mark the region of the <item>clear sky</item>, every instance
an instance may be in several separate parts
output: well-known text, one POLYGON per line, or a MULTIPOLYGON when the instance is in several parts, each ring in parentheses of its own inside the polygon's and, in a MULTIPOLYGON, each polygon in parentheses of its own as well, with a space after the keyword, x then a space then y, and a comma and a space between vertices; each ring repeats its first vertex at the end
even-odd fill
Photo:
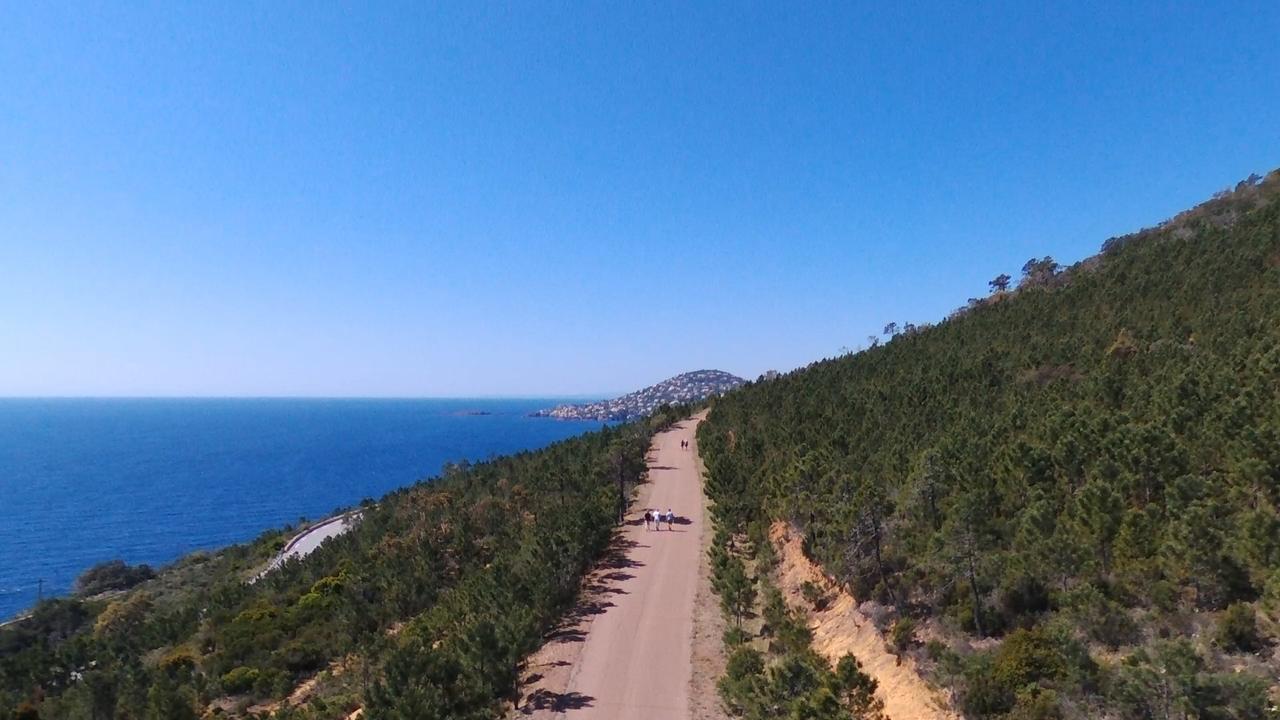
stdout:
POLYGON ((626 391, 688 369, 719 368, 750 377, 856 348, 888 321, 936 321, 1034 254, 1071 262, 1093 253, 1107 237, 1155 223, 1248 175, 1280 164, 1280 2, 1070 2, 1057 11, 1019 2, 773 4, 499 3, 3 3, 0 16, 0 395, 527 395, 626 391))

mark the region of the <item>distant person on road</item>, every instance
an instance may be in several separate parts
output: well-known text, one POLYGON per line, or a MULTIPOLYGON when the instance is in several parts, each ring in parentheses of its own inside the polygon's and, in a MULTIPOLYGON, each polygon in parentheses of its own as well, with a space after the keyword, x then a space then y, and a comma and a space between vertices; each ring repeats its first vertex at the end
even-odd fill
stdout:
POLYGON ((674 514, 669 507, 666 514, 666 520, 668 524, 668 529, 673 531, 674 514))
POLYGON ((646 509, 644 515, 644 519, 646 530, 650 530, 651 523, 653 519, 652 514, 650 510, 646 509))

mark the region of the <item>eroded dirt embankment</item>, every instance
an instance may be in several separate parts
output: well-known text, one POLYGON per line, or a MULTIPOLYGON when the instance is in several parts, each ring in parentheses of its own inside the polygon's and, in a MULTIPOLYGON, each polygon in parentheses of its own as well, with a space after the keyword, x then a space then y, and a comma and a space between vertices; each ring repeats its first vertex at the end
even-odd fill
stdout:
POLYGON ((859 660, 865 672, 878 682, 877 694, 884 703, 886 715, 892 720, 960 720, 960 716, 949 709, 941 695, 924 681, 911 659, 905 656, 901 660, 887 649, 885 639, 870 619, 860 611, 856 600, 830 580, 820 568, 806 558, 802 550, 802 538, 783 522, 775 522, 770 529, 770 537, 778 553, 777 582, 788 604, 808 615, 815 650, 833 663, 850 652, 859 660), (816 610, 804 599, 801 588, 805 582, 813 582, 830 600, 822 610, 816 610))

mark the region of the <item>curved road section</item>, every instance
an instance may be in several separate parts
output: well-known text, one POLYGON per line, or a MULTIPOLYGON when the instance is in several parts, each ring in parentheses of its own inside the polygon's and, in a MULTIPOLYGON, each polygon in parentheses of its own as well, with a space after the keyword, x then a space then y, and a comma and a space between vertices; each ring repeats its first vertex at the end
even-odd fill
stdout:
POLYGON ((544 718, 631 720, 675 719, 690 717, 689 695, 694 601, 700 561, 704 501, 693 441, 694 431, 704 413, 656 436, 648 458, 649 480, 608 556, 587 580, 578 608, 550 636, 546 645, 529 660, 519 715, 544 718), (676 522, 652 531, 642 520, 645 508, 674 511, 676 522))
POLYGON ((324 542, 346 532, 355 526, 360 516, 360 510, 354 510, 325 520, 311 527, 294 537, 254 579, 256 580, 276 569, 292 558, 302 558, 314 551, 324 542))

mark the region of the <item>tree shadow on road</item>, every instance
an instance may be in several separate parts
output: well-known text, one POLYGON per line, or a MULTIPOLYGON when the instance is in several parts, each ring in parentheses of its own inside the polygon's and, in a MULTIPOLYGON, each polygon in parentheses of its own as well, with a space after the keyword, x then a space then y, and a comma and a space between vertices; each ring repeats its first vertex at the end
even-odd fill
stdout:
POLYGON ((614 570, 625 568, 634 568, 643 567, 644 564, 634 560, 628 556, 629 550, 645 547, 634 541, 626 538, 620 534, 616 534, 597 565, 597 569, 614 570))
MULTIPOLYGON (((593 618, 608 612, 615 605, 611 598, 629 593, 623 586, 637 576, 628 570, 645 566, 628 556, 632 550, 650 547, 626 537, 622 528, 617 528, 600 559, 584 579, 575 602, 544 637, 544 647, 584 644, 593 618)), ((520 709, 520 714, 528 715, 547 710, 556 713, 593 706, 595 698, 571 692, 557 693, 553 689, 566 689, 568 681, 565 669, 547 673, 548 668, 567 666, 573 664, 562 659, 548 662, 527 658, 521 672, 533 672, 520 681, 521 692, 533 688, 520 709)), ((558 653, 568 652, 570 657, 576 656, 579 650, 562 650, 552 651, 552 658, 558 653)))
POLYGON ((547 710, 557 713, 590 707, 594 704, 596 698, 576 692, 555 693, 545 689, 539 689, 526 698, 521 710, 521 714, 528 715, 541 710, 547 710))
POLYGON ((636 548, 648 547, 627 538, 620 532, 615 532, 602 558, 584 581, 577 599, 574 604, 544 638, 546 642, 572 643, 585 641, 586 636, 584 622, 590 618, 604 613, 616 605, 607 598, 628 593, 620 586, 637 576, 625 570, 641 567, 645 565, 630 558, 628 552, 636 548))

